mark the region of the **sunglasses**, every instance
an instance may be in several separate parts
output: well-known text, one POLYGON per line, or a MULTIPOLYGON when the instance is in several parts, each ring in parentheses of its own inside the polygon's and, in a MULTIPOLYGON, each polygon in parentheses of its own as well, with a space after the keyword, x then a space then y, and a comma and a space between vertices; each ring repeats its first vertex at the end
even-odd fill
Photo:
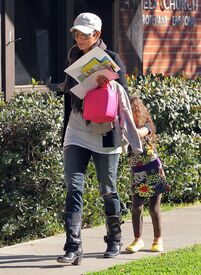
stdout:
POLYGON ((73 33, 72 31, 72 36, 74 40, 78 39, 79 37, 84 40, 88 40, 91 36, 92 35, 96 34, 95 33, 95 30, 93 33, 87 34, 83 33, 79 33, 75 31, 73 33))

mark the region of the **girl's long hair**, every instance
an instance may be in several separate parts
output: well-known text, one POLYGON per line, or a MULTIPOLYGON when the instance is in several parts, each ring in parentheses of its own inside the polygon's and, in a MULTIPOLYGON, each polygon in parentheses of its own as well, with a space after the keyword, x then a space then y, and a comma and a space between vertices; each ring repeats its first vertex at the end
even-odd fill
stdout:
POLYGON ((156 129, 155 124, 154 124, 149 111, 147 107, 145 106, 143 102, 139 97, 135 96, 132 96, 130 102, 131 100, 131 105, 134 121, 136 125, 137 129, 138 128, 144 127, 146 122, 148 122, 151 128, 151 132, 148 136, 154 144, 156 142, 157 138, 156 133, 156 129))

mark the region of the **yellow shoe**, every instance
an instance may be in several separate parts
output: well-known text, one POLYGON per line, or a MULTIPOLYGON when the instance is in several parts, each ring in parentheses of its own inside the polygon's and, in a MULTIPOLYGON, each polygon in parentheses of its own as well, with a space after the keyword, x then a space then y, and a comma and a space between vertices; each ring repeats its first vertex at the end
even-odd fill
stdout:
POLYGON ((163 245, 163 244, 162 240, 156 242, 155 240, 153 243, 151 249, 152 252, 162 252, 164 250, 163 245))
POLYGON ((126 251, 132 253, 138 252, 140 249, 144 248, 144 243, 143 239, 141 239, 137 241, 133 241, 133 243, 129 245, 129 246, 125 248, 126 251))

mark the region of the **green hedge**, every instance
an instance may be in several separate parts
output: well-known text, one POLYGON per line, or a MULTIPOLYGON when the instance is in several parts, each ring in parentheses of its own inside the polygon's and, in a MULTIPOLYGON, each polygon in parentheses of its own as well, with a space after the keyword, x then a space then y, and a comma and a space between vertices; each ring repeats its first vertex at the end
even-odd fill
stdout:
MULTIPOLYGON (((58 97, 53 93, 42 94, 34 92, 28 95, 18 94, 10 103, 5 103, 1 96, 0 103, 0 234, 0 246, 34 238, 49 236, 63 231, 63 214, 65 202, 65 186, 63 176, 63 161, 60 141, 63 119, 63 99, 58 97)), ((136 77, 132 75, 127 79, 132 93, 138 93, 150 109, 157 128, 159 138, 158 143, 158 151, 163 161, 167 178, 172 186, 172 191, 163 197, 163 202, 193 202, 201 198, 200 167, 200 129, 201 83, 200 79, 194 80, 188 80, 180 77, 153 75, 149 75, 145 77, 136 77)), ((104 219, 103 204, 99 194, 98 185, 94 165, 90 163, 85 181, 84 204, 83 227, 90 227, 101 223, 104 219)), ((118 187, 124 212, 128 211, 131 204, 130 189, 130 172, 126 156, 121 156, 118 174, 118 187)))
POLYGON ((38 237, 43 237, 53 234, 61 229, 61 225, 62 215, 61 210, 65 201, 62 160, 61 142, 60 141, 63 109, 62 101, 50 94, 45 94, 41 95, 35 92, 26 96, 21 94, 15 96, 15 99, 6 104, 1 100, 0 125, 0 226, 0 244, 10 244, 17 241, 38 237))

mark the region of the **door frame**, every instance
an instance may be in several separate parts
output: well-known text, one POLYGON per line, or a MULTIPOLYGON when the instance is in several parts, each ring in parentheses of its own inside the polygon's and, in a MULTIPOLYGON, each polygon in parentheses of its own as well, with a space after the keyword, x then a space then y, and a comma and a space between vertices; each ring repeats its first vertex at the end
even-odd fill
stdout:
POLYGON ((1 3, 1 36, 2 40, 1 49, 1 85, 2 89, 5 93, 5 99, 8 100, 12 97, 14 92, 15 76, 15 65, 14 61, 15 47, 15 43, 14 22, 14 0, 2 0, 1 3))

